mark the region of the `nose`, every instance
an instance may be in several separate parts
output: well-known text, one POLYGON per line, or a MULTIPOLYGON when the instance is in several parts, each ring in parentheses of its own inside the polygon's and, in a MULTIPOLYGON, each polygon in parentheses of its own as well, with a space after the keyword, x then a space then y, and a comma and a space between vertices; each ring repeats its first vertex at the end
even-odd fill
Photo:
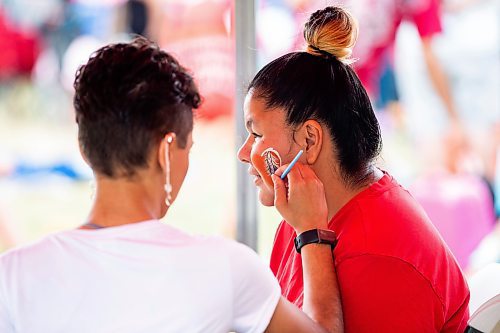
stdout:
POLYGON ((251 148, 250 137, 249 135, 243 144, 238 151, 237 156, 240 161, 244 163, 250 163, 250 156, 251 148))

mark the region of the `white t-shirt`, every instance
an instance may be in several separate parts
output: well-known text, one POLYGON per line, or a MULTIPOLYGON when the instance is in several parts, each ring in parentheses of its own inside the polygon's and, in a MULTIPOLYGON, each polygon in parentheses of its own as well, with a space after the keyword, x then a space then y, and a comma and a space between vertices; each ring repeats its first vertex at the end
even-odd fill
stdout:
POLYGON ((218 237, 199 237, 188 235, 172 227, 155 220, 96 230, 70 230, 51 235, 32 245, 10 251, 0 257, 0 332, 56 333, 139 332, 263 332, 268 325, 280 297, 280 288, 270 270, 252 250, 236 242, 218 237))

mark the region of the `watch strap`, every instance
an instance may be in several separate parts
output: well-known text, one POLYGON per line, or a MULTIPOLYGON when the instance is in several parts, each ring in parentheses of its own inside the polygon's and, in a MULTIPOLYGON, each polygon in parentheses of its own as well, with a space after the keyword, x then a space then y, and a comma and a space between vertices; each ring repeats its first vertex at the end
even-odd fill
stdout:
POLYGON ((321 244, 330 244, 333 251, 337 243, 337 238, 335 232, 331 230, 317 229, 313 229, 300 233, 294 240, 295 248, 298 253, 302 253, 301 252, 302 247, 308 244, 314 244, 312 243, 321 244))

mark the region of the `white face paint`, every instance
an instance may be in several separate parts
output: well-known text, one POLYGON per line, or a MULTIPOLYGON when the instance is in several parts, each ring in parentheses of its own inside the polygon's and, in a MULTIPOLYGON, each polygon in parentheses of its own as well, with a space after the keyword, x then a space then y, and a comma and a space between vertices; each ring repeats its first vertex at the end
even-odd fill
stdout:
POLYGON ((261 155, 263 157, 264 161, 265 168, 268 175, 270 176, 275 173, 277 169, 281 166, 281 158, 278 152, 272 148, 270 147, 263 151, 261 155))

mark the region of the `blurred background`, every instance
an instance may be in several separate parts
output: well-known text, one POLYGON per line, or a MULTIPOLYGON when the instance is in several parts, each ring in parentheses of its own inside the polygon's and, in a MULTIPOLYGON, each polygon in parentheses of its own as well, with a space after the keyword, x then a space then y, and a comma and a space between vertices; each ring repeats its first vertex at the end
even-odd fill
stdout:
MULTIPOLYGON (((154 40, 193 72, 205 100, 196 117, 191 164, 185 184, 166 221, 189 232, 235 237, 237 213, 236 148, 241 139, 237 137, 236 124, 242 121, 236 111, 236 93, 248 82, 236 82, 236 69, 234 0, 0 0, 0 252, 35 240, 49 233, 79 226, 84 222, 92 201, 92 173, 80 157, 72 106, 73 82, 76 69, 99 47, 110 42, 128 41, 134 33, 144 35, 154 40)), ((360 35, 354 51, 355 68, 370 94, 382 128, 384 148, 378 164, 397 178, 423 206, 465 271, 470 274, 491 262, 500 261, 500 102, 500 71, 499 0, 353 0, 347 1, 255 0, 255 24, 257 69, 280 55, 303 49, 302 26, 311 13, 327 5, 342 4, 351 10, 360 22, 360 35)), ((275 230, 281 218, 273 209, 257 207, 258 236, 257 250, 265 259, 269 256, 275 230)))

